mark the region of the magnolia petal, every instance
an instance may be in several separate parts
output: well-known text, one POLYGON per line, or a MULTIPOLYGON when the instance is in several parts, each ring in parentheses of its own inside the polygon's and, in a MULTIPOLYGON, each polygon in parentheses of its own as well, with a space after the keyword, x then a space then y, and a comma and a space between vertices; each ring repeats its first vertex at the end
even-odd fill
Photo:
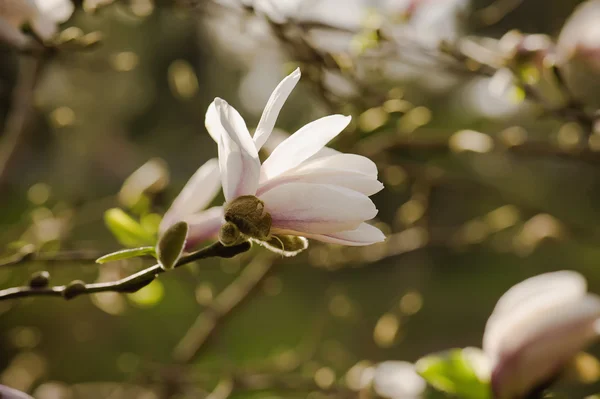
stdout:
POLYGON ((269 179, 281 174, 297 166, 323 149, 327 143, 339 134, 350 123, 351 117, 340 115, 333 115, 321 118, 306 125, 280 144, 263 164, 262 169, 263 179, 269 179))
MULTIPOLYGON (((510 335, 519 324, 528 324, 531 318, 551 311, 554 307, 571 302, 576 301, 585 296, 586 292, 586 281, 580 274, 570 271, 562 271, 558 272, 547 273, 530 278, 512 287, 499 300, 486 325, 483 343, 483 350, 489 354, 498 353, 501 347, 508 351, 507 342, 511 342, 514 347, 520 343, 514 340, 505 341, 505 337, 510 335)), ((525 337, 520 332, 519 337, 525 337)))
POLYGON ((359 192, 368 196, 372 195, 382 190, 384 186, 381 182, 364 174, 340 170, 332 169, 298 170, 294 169, 267 181, 258 188, 257 195, 261 195, 266 192, 279 185, 292 182, 325 184, 343 187, 359 192))
POLYGON ((218 160, 214 158, 209 160, 196 171, 173 202, 171 206, 164 216, 159 228, 160 233, 164 231, 174 223, 184 219, 183 218, 206 208, 219 192, 221 185, 218 160))
POLYGON ((186 245, 187 249, 191 248, 204 241, 216 238, 221 227, 224 222, 223 217, 223 207, 219 206, 210 208, 205 211, 192 215, 187 216, 184 221, 188 223, 189 228, 186 245))
POLYGON ((372 178, 376 179, 378 175, 378 170, 376 164, 368 158, 360 155, 340 153, 326 147, 322 151, 326 149, 335 152, 329 152, 301 164, 294 170, 309 171, 321 169, 334 169, 358 173, 360 173, 372 178))
POLYGON ((214 100, 216 109, 219 114, 222 130, 218 148, 220 168, 223 190, 226 200, 228 201, 242 195, 255 195, 260 175, 260 163, 256 148, 244 121, 237 111, 224 100, 218 98, 214 100))
POLYGON ((260 150, 269 137, 275 125, 278 116, 285 102, 298 82, 301 76, 300 69, 296 68, 292 73, 282 80, 272 93, 265 107, 259 122, 256 128, 253 139, 255 143, 257 150, 260 150))
POLYGON ((336 244, 350 246, 366 246, 385 241, 386 238, 382 231, 372 225, 365 223, 361 223, 357 229, 328 234, 319 234, 307 235, 307 237, 315 240, 332 244, 336 244))
POLYGON ((214 100, 209 106, 205 115, 205 126, 209 134, 214 141, 218 144, 221 136, 223 127, 220 121, 220 117, 216 109, 215 102, 214 100))
POLYGON ((45 18, 55 23, 61 23, 66 22, 70 18, 73 13, 75 9, 73 2, 70 0, 35 0, 35 3, 40 13, 45 18))
POLYGON ((584 277, 577 272, 565 270, 556 272, 546 273, 529 278, 517 284, 509 289, 498 301, 493 311, 493 314, 509 311, 526 301, 536 297, 546 296, 550 299, 563 301, 569 298, 575 299, 585 295, 587 288, 587 283, 584 277))
POLYGON ((363 221, 371 219, 377 215, 377 209, 368 196, 346 188, 323 184, 289 183, 273 188, 259 197, 264 201, 266 210, 272 216, 272 228, 282 231, 290 230, 301 234, 296 235, 333 233, 357 229, 363 221))
POLYGON ((492 356, 494 362, 491 383, 496 398, 503 399, 511 399, 517 397, 523 397, 533 389, 557 376, 566 363, 578 352, 591 343, 597 336, 595 325, 600 316, 600 297, 589 294, 579 300, 563 304, 547 311, 530 316, 526 323, 516 325, 503 337, 503 341, 498 347, 498 352, 492 356))

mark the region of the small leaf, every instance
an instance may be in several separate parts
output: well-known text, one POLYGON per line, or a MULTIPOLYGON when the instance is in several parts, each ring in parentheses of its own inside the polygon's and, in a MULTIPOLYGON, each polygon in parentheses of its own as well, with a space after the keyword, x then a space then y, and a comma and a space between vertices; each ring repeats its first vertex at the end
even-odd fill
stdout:
POLYGON ((466 348, 464 349, 453 349, 440 353, 427 356, 419 360, 416 364, 417 371, 431 386, 440 391, 466 399, 491 399, 491 391, 489 383, 489 370, 487 360, 481 350, 474 348, 466 348))
POLYGON ((176 264, 180 257, 185 247, 186 239, 188 232, 188 224, 184 222, 178 222, 167 229, 162 236, 161 236, 157 245, 157 257, 162 267, 166 270, 172 269, 176 264))
POLYGON ((152 245, 156 242, 154 236, 148 232, 135 220, 122 210, 118 208, 113 208, 106 211, 104 215, 105 224, 120 243, 127 247, 137 247, 149 245, 152 245))
POLYGON ((109 262, 127 259, 135 257, 139 257, 149 255, 156 257, 155 247, 145 246, 147 247, 140 247, 131 249, 127 249, 114 252, 103 256, 97 259, 95 263, 103 264, 109 262))

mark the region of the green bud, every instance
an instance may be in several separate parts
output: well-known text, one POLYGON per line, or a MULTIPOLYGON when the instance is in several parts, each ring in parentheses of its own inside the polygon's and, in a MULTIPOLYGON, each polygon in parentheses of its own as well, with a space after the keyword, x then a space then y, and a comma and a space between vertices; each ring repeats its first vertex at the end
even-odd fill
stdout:
POLYGON ((226 222, 221 228, 219 232, 219 241, 225 246, 233 246, 239 244, 245 240, 244 236, 236 225, 230 222, 226 222))
POLYGON ((168 228, 160 238, 158 242, 156 251, 158 260, 162 267, 166 270, 171 269, 175 267, 184 250, 189 227, 186 222, 181 221, 168 228))

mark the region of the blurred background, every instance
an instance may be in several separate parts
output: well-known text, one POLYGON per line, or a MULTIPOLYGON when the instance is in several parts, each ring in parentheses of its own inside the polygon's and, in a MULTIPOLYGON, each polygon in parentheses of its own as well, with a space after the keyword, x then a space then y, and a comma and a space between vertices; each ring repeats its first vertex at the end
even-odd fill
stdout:
MULTIPOLYGON (((164 275, 136 294, 97 294, 66 301, 59 298, 37 298, 0 302, 0 383, 31 393, 38 399, 83 398, 248 398, 353 397, 337 383, 357 386, 349 371, 387 360, 415 361, 423 355, 455 347, 480 346, 484 325, 497 300, 512 284, 545 271, 573 269, 586 275, 592 292, 600 293, 600 152, 600 136, 593 128, 599 66, 591 62, 582 82, 560 57, 575 44, 562 29, 579 0, 279 0, 235 1, 188 0, 179 2, 132 0, 106 5, 92 12, 79 5, 59 36, 63 47, 49 56, 36 57, 5 45, 0 51, 0 221, 0 289, 25 284, 33 272, 48 270, 52 284, 116 280, 150 264, 140 259, 96 266, 93 258, 121 248, 102 221, 105 209, 124 205, 118 195, 125 179, 151 159, 158 166, 166 184, 145 194, 150 211, 161 214, 195 170, 218 153, 204 126, 204 111, 215 96, 224 98, 239 110, 253 128, 274 86, 295 67, 301 67, 303 78, 280 114, 277 137, 292 132, 315 118, 336 112, 353 115, 352 125, 330 145, 339 150, 365 155, 376 161, 385 189, 373 198, 379 209, 377 224, 389 237, 385 243, 363 248, 327 246, 314 241, 305 253, 293 259, 268 258, 260 248, 231 260, 211 259, 164 275), (67 45, 97 31, 103 40, 88 49, 67 45), (239 303, 220 313, 223 291, 233 287, 239 303), (230 378, 238 379, 232 396, 221 394, 230 378)), ((564 382, 558 389, 575 399, 600 392, 598 361, 588 357, 586 385, 564 382)))

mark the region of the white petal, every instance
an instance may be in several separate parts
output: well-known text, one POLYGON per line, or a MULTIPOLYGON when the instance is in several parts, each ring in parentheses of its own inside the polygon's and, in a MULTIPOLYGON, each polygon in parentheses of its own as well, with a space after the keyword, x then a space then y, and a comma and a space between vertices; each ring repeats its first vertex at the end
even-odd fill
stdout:
POLYGON ((282 107, 299 80, 301 75, 299 67, 280 82, 271 95, 265 107, 260 120, 258 124, 253 138, 257 149, 260 150, 270 136, 282 107))
POLYGON ((216 238, 221 227, 224 221, 223 218, 223 206, 209 208, 208 210, 196 214, 190 215, 184 219, 188 224, 189 228, 187 240, 186 244, 186 248, 191 248, 206 240, 216 238))
POLYGON ((214 141, 218 144, 221 136, 223 127, 220 121, 220 117, 216 109, 215 102, 214 100, 209 106, 205 115, 205 126, 209 134, 214 141))
POLYGON ((594 295, 589 294, 582 299, 556 306, 541 313, 532 315, 512 323, 500 343, 493 359, 494 363, 491 383, 497 398, 506 398, 521 397, 540 384, 545 382, 559 373, 564 365, 579 351, 584 349, 593 340, 598 336, 594 325, 600 317, 600 298, 594 295))
POLYGON ((45 18, 55 23, 62 23, 68 20, 73 13, 75 8, 73 2, 70 0, 35 0, 36 5, 39 10, 41 15, 45 18))
POLYGON ((301 183, 309 183, 324 184, 343 187, 359 192, 368 196, 372 195, 382 190, 384 185, 375 178, 372 178, 363 174, 341 170, 331 169, 317 169, 313 171, 307 170, 298 170, 294 169, 267 181, 260 186, 257 191, 257 195, 261 195, 276 186, 292 182, 301 183))
POLYGON ((375 368, 374 381, 374 389, 377 394, 385 398, 400 399, 416 399, 423 396, 427 385, 425 381, 416 371, 414 365, 408 362, 400 361, 387 361, 381 363, 375 368))
POLYGON ((262 168, 263 174, 266 179, 272 178, 280 174, 297 166, 304 161, 317 153, 331 140, 335 137, 350 123, 351 117, 340 115, 331 115, 317 120, 310 123, 301 128, 278 146, 264 163, 262 168))
POLYGON ((168 211, 166 212, 160 225, 159 231, 163 231, 176 222, 183 220, 183 218, 206 208, 219 192, 221 185, 218 160, 214 158, 208 161, 198 169, 186 184, 178 196, 176 197, 168 211))
POLYGON ((556 300, 563 301, 569 298, 575 299, 584 296, 587 290, 587 284, 585 278, 579 273, 572 271, 559 271, 555 272, 546 273, 529 278, 517 284, 509 289, 498 301, 493 312, 494 314, 509 311, 526 301, 536 297, 547 296, 548 300, 556 300))
POLYGON ((360 173, 373 178, 377 178, 378 172, 376 164, 368 158, 360 155, 339 153, 336 151, 326 147, 322 151, 326 149, 333 152, 327 152, 320 156, 302 163, 302 164, 297 167, 298 170, 313 170, 322 168, 329 169, 335 169, 360 173))
POLYGON ((308 238, 332 244, 336 244, 350 246, 364 246, 385 241, 385 235, 377 228, 366 223, 361 223, 357 229, 328 234, 319 234, 307 235, 308 238))
POLYGON ((237 111, 225 101, 220 99, 215 99, 215 105, 220 118, 222 133, 219 139, 219 161, 224 195, 227 201, 242 195, 254 195, 258 186, 260 171, 260 164, 258 153, 249 133, 244 121, 237 111))
POLYGON ((345 188, 321 184, 291 183, 275 187, 259 197, 265 202, 265 210, 271 214, 273 221, 273 230, 285 234, 286 230, 305 234, 324 234, 356 229, 363 221, 371 219, 376 216, 377 210, 374 204, 366 195, 345 188))
MULTIPOLYGON (((586 295, 586 281, 580 274, 570 271, 562 271, 558 272, 547 273, 530 278, 512 287, 500 298, 486 325, 483 343, 483 349, 490 355, 498 352, 503 345, 506 351, 506 336, 511 334, 513 325, 520 323, 526 323, 531 319, 550 311, 556 306, 575 301, 586 295)), ((512 346, 518 346, 519 342, 512 340, 512 346)))

